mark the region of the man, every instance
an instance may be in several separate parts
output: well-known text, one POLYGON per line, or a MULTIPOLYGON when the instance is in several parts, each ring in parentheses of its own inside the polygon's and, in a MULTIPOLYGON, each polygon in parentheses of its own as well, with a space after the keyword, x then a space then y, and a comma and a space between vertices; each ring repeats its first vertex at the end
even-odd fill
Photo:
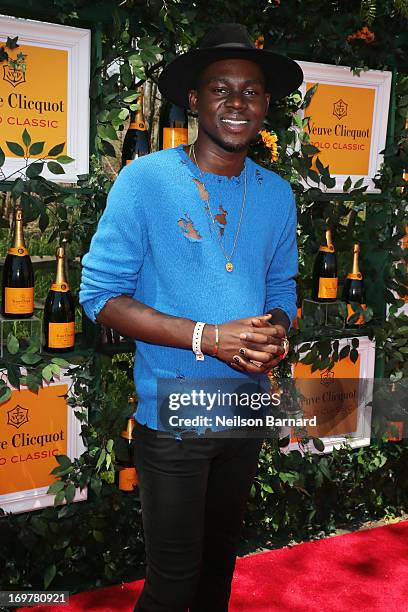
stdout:
POLYGON ((85 257, 80 299, 89 317, 139 341, 134 370, 139 402, 136 414, 136 465, 139 476, 147 562, 146 583, 135 609, 139 612, 226 612, 228 603, 241 523, 262 442, 260 438, 190 437, 159 437, 156 430, 163 428, 157 402, 157 380, 170 379, 181 388, 191 379, 235 379, 239 382, 271 370, 287 352, 286 334, 295 312, 295 280, 297 265, 295 205, 289 185, 275 174, 262 168, 246 157, 248 146, 260 130, 271 97, 283 97, 302 83, 302 70, 291 59, 266 51, 256 50, 243 26, 225 23, 213 29, 196 49, 175 59, 161 74, 159 84, 162 94, 180 106, 187 106, 198 115, 198 137, 193 146, 170 149, 142 157, 122 170, 109 195, 108 204, 92 242, 90 251, 85 257))

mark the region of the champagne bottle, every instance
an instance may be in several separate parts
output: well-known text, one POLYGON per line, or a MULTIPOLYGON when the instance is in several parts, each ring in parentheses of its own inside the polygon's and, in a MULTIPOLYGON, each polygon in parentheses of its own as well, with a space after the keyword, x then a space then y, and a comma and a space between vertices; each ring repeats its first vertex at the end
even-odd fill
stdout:
POLYGON ((47 296, 44 309, 44 324, 45 342, 44 349, 51 353, 67 352, 73 349, 75 342, 75 305, 65 273, 65 250, 64 246, 59 246, 56 251, 56 275, 47 296))
MULTIPOLYGON (((360 248, 359 244, 354 244, 352 252, 353 254, 353 261, 352 272, 348 274, 344 284, 342 295, 342 299, 347 305, 347 322, 350 318, 354 313, 354 311, 351 305, 352 302, 361 304, 362 308, 366 309, 365 289, 362 275, 359 268, 359 260, 360 248)), ((360 325, 365 323, 362 316, 360 316, 357 321, 352 324, 360 325)))
POLYGON ((128 130, 124 139, 122 153, 122 166, 124 166, 136 159, 149 153, 150 151, 149 141, 147 128, 143 113, 143 86, 140 89, 138 104, 139 102, 139 110, 131 112, 131 115, 128 130))
POLYGON ((331 229, 326 229, 326 245, 319 248, 319 252, 315 260, 313 271, 312 288, 312 300, 319 302, 331 302, 336 301, 337 297, 338 276, 337 275, 337 259, 335 249, 332 240, 331 229))
MULTIPOLYGON (((122 447, 119 451, 119 455, 117 458, 117 463, 119 468, 118 475, 118 487, 121 491, 128 492, 133 492, 138 483, 137 474, 134 462, 134 450, 135 442, 133 433, 135 424, 135 420, 134 416, 130 416, 127 420, 126 430, 121 432, 121 437, 125 442, 124 448, 122 447)), ((128 401, 130 410, 134 412, 136 399, 134 396, 130 396, 128 401)))
POLYGON ((188 120, 186 110, 168 102, 164 102, 162 109, 160 122, 161 126, 161 149, 174 148, 181 144, 188 144, 188 120))
POLYGON ((21 208, 17 207, 15 211, 14 222, 14 233, 13 244, 8 250, 5 261, 3 271, 2 298, 2 313, 4 318, 19 319, 29 318, 33 315, 34 307, 34 276, 33 269, 30 257, 24 241, 23 226, 23 214, 21 208))

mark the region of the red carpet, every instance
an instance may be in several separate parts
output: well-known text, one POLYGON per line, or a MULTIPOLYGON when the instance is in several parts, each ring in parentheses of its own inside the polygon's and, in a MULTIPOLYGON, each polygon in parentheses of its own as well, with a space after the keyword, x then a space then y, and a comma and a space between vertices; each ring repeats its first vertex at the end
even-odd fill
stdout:
MULTIPOLYGON (((283 548, 238 559, 234 577, 229 612, 276 612, 284 610, 294 612, 350 612, 356 610, 360 612, 408 612, 408 520, 400 523, 302 544, 289 548, 283 548)), ((30 608, 38 612, 77 612, 90 611, 111 612, 119 610, 126 612, 132 610, 143 583, 139 581, 74 595, 70 599, 70 605, 62 607, 41 606, 30 608)), ((28 608, 20 608, 21 612, 28 608)))

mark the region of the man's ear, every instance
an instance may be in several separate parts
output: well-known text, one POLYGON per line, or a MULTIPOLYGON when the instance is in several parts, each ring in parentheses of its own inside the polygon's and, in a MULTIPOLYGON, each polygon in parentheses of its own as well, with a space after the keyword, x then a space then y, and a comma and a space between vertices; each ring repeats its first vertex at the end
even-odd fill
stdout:
POLYGON ((266 101, 265 112, 265 116, 266 116, 268 112, 269 106, 271 95, 270 93, 266 93, 265 95, 266 101))
POLYGON ((198 93, 196 89, 193 89, 188 92, 188 97, 190 109, 192 113, 197 113, 198 93))

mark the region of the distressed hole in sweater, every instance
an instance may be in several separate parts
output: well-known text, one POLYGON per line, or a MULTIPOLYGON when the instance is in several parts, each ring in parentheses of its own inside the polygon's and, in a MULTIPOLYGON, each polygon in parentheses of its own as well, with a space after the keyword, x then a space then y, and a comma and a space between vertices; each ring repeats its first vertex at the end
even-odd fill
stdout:
POLYGON ((187 213, 185 213, 184 217, 180 218, 177 223, 181 227, 184 237, 191 241, 195 242, 199 241, 203 238, 196 229, 191 219, 187 213))
POLYGON ((204 185, 202 182, 195 178, 193 178, 193 180, 197 186, 199 191, 200 197, 206 202, 208 202, 209 198, 209 194, 204 185))

